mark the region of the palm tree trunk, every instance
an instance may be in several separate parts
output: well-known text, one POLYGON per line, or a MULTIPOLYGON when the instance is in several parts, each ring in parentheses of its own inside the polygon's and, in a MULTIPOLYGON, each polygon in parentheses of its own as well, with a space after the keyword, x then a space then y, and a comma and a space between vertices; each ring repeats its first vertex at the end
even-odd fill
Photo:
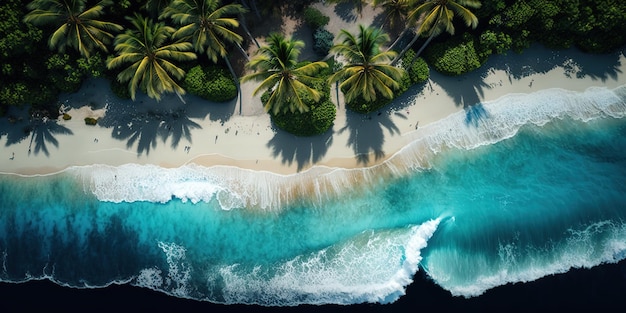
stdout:
POLYGON ((234 80, 234 82, 237 88, 237 90, 239 101, 239 115, 242 115, 242 94, 239 79, 236 74, 231 64, 230 60, 226 57, 223 58, 226 62, 228 68, 234 80))
POLYGON ((434 33, 432 33, 428 38, 426 41, 420 48, 417 52, 415 56, 414 60, 418 58, 416 57, 420 57, 419 56, 430 42, 434 37, 434 33))
POLYGON ((339 81, 336 81, 335 84, 336 91, 337 105, 338 109, 340 106, 339 89, 339 81))
MULTIPOLYGON (((394 64, 398 62, 402 57, 413 45, 416 42, 420 35, 416 33, 414 37, 411 41, 397 56, 392 62, 391 64, 394 64)), ((434 37, 435 32, 431 32, 431 34, 426 41, 421 47, 416 54, 415 58, 413 59, 417 59, 417 58, 434 37)))
POLYGON ((238 49, 242 55, 246 58, 246 61, 250 61, 250 58, 246 51, 245 51, 241 45, 237 43, 236 46, 237 44, 238 49))
POLYGON ((408 30, 409 32, 410 28, 407 27, 399 34, 395 41, 391 44, 387 50, 387 51, 392 50, 395 46, 400 40, 400 39, 404 37, 408 30))
POLYGON ((243 14, 239 14, 239 18, 241 22, 240 24, 243 28, 248 37, 250 38, 252 42, 254 42, 258 49, 260 46, 256 39, 254 38, 247 27, 247 23, 246 22, 245 17, 243 14))

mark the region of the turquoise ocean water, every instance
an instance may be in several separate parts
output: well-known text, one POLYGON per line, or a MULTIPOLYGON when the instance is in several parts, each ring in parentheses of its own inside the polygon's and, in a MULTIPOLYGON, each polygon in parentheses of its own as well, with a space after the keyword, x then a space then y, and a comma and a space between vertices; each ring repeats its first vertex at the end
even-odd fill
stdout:
POLYGON ((220 303, 248 303, 288 306, 299 304, 393 302, 402 296, 417 271, 423 271, 439 286, 457 296, 474 297, 503 284, 529 281, 575 268, 618 262, 626 257, 626 86, 615 89, 591 88, 581 93, 552 89, 529 94, 515 94, 490 102, 476 105, 435 124, 420 128, 413 143, 379 166, 356 170, 316 169, 296 175, 284 176, 225 167, 205 168, 193 165, 172 169, 141 165, 74 167, 53 175, 37 176, 0 175, 0 281, 19 282, 47 278, 61 285, 90 289, 120 282, 158 290, 174 296, 220 303))

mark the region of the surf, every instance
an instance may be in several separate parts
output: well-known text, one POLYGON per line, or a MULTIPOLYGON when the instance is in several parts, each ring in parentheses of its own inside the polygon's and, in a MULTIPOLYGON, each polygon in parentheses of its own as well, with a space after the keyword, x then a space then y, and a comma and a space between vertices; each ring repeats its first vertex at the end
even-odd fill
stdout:
POLYGON ((576 92, 559 89, 549 89, 527 94, 511 94, 496 100, 470 106, 440 121, 428 125, 406 135, 410 138, 410 143, 381 164, 368 167, 348 169, 317 166, 297 174, 284 175, 263 171, 256 171, 229 166, 204 167, 196 164, 190 164, 175 168, 165 168, 154 165, 127 164, 120 166, 95 165, 69 168, 70 172, 74 173, 83 182, 85 191, 94 194, 100 201, 123 202, 145 201, 162 203, 176 199, 193 203, 206 202, 216 199, 224 210, 236 208, 255 208, 265 210, 276 210, 298 201, 306 201, 308 205, 317 206, 357 187, 361 188, 431 168, 433 159, 442 152, 452 149, 470 150, 481 146, 494 144, 512 137, 525 125, 542 126, 551 121, 568 118, 585 122, 600 118, 622 119, 626 113, 626 87, 622 86, 612 90, 600 87, 592 87, 583 92, 576 92))

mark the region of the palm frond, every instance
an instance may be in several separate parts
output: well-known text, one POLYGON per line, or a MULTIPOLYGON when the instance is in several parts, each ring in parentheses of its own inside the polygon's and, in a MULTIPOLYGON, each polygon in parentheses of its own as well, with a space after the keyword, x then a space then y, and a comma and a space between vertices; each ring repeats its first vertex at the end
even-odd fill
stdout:
POLYGON ((360 26, 358 35, 355 36, 345 31, 340 32, 343 39, 342 43, 333 47, 332 51, 340 52, 347 58, 348 64, 334 74, 329 77, 330 82, 343 80, 340 86, 345 93, 345 98, 348 103, 360 96, 366 101, 373 101, 377 99, 377 93, 388 98, 393 97, 393 90, 399 88, 397 81, 401 79, 403 74, 402 70, 388 64, 396 54, 392 51, 380 51, 380 46, 388 42, 389 37, 378 29, 368 28, 360 26))
POLYGON ((35 0, 28 4, 30 12, 24 17, 24 21, 40 26, 48 26, 57 27, 56 31, 52 34, 49 40, 49 44, 51 48, 63 52, 67 46, 71 47, 79 51, 81 55, 88 57, 91 51, 96 47, 101 50, 107 51, 106 46, 114 36, 110 32, 123 30, 121 26, 114 23, 96 20, 104 14, 105 7, 112 4, 112 0, 102 0, 91 8, 85 9, 86 1, 84 0, 65 1, 61 0, 35 0))

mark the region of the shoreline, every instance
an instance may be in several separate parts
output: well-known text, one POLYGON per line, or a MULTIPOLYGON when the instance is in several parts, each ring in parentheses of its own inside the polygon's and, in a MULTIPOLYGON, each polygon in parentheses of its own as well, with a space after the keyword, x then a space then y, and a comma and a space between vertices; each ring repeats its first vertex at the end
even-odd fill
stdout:
MULTIPOLYGON (((9 138, 11 134, 19 134, 29 123, 24 121, 5 126, 7 135, 0 138, 6 160, 0 163, 0 173, 15 174, 23 176, 53 174, 74 166, 101 164, 116 166, 127 164, 151 164, 167 168, 174 168, 193 163, 204 167, 231 166, 256 171, 265 171, 283 175, 302 173, 316 167, 337 168, 369 168, 384 163, 414 141, 421 128, 434 123, 475 104, 494 101, 511 94, 528 94, 542 90, 559 88, 580 93, 592 87, 614 88, 626 84, 626 47, 609 55, 587 55, 575 49, 554 51, 538 46, 534 46, 520 54, 510 53, 493 57, 481 68, 459 77, 447 77, 432 70, 428 82, 412 87, 379 112, 363 115, 347 111, 340 100, 335 124, 330 132, 313 137, 298 137, 274 128, 267 114, 263 111, 259 98, 250 96, 255 84, 243 84, 241 98, 224 104, 215 104, 187 94, 184 104, 175 96, 168 96, 158 103, 146 97, 138 97, 134 103, 129 100, 119 100, 109 91, 106 81, 95 79, 86 82, 77 93, 61 95, 59 99, 72 117, 70 121, 59 120, 35 127, 28 135, 12 143, 9 138), (88 117, 100 117, 99 126, 86 126, 83 119, 88 117), (239 116, 240 102, 243 115, 239 116)), ((336 91, 332 87, 333 102, 337 104, 336 91)))

